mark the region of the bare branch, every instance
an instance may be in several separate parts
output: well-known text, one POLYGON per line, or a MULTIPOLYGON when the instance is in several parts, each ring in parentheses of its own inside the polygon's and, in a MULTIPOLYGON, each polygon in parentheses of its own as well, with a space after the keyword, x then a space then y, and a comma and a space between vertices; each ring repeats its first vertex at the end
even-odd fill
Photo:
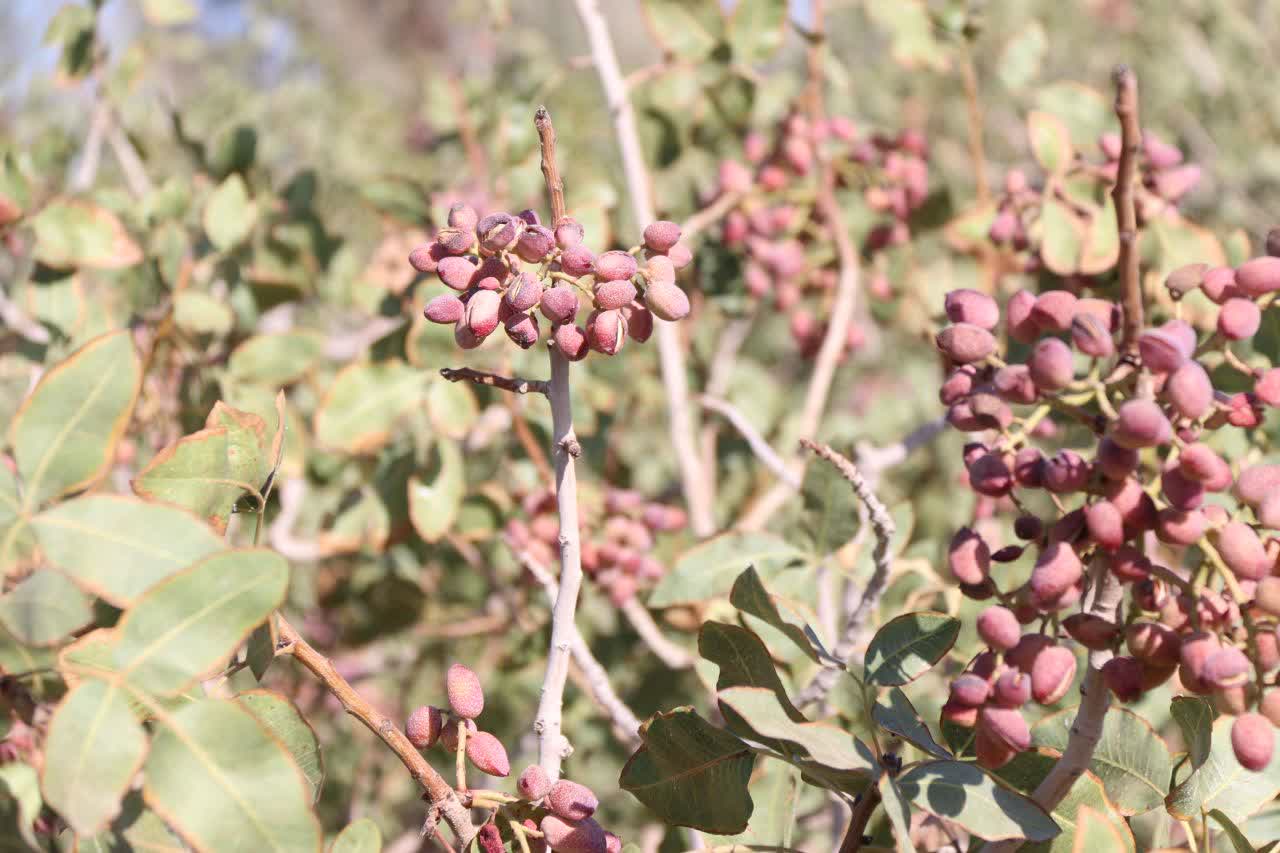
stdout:
MULTIPOLYGON (((842 635, 832 652, 840 661, 847 661, 854 654, 861 630, 878 604, 887 585, 892 563, 891 542, 896 530, 896 524, 887 509, 852 462, 826 445, 802 439, 802 446, 832 464, 850 484, 859 500, 866 507, 876 541, 873 551, 874 570, 857 606, 849 613, 842 635)), ((843 671, 843 667, 829 666, 823 668, 797 696, 796 705, 801 708, 823 700, 843 671)))
POLYGON ((745 440, 757 458, 776 476, 794 490, 801 488, 801 478, 795 471, 790 469, 785 462, 760 434, 737 407, 726 401, 704 395, 698 398, 703 407, 723 416, 745 440))
MULTIPOLYGON (((698 433, 690 401, 684 354, 675 324, 655 318, 657 345, 668 411, 671 442, 681 473, 682 488, 689 511, 691 527, 696 536, 705 537, 715 533, 716 527, 708 473, 704 471, 695 440, 698 433)), ((597 0, 575 0, 576 9, 587 36, 593 63, 602 86, 618 143, 633 216, 640 228, 656 219, 650 184, 626 83, 621 72, 606 22, 597 0)))
POLYGON ((469 810, 464 807, 447 781, 435 771, 393 720, 385 716, 355 690, 337 671, 330 661, 307 643, 282 615, 276 614, 280 639, 275 654, 291 656, 318 678, 349 714, 356 718, 390 748, 409 771, 413 779, 424 788, 428 802, 436 808, 455 834, 461 848, 465 848, 479 829, 471 821, 469 810))
POLYGON ((623 614, 642 640, 666 666, 674 670, 679 670, 691 668, 695 661, 685 649, 667 639, 645 606, 633 595, 624 602, 621 608, 623 614))
MULTIPOLYGON (((634 748, 640 744, 638 733, 640 721, 614 690, 602 665, 597 661, 575 626, 570 648, 573 659, 582 671, 594 700, 610 717, 624 746, 634 748)), ((523 566, 541 584, 553 611, 558 596, 557 585, 549 570, 524 552, 512 547, 512 551, 523 566)))
POLYGON ((519 394, 533 393, 550 394, 550 383, 543 380, 534 380, 517 377, 508 377, 464 367, 462 368, 444 368, 439 371, 443 378, 451 382, 465 381, 497 388, 519 394))
MULTIPOLYGON (((568 675, 573 639, 577 634, 575 615, 582 579, 575 461, 580 452, 573 425, 570 383, 570 363, 558 349, 552 346, 549 350, 551 377, 545 391, 552 408, 552 442, 558 514, 561 567, 559 587, 553 611, 551 638, 546 669, 534 726, 539 739, 539 763, 553 781, 559 777, 562 760, 573 751, 562 731, 562 709, 564 688, 568 675)), ((541 107, 534 118, 541 148, 542 169, 551 203, 554 222, 565 217, 562 183, 555 160, 555 133, 550 114, 541 107)))
POLYGON ((1115 112, 1121 126, 1122 148, 1118 168, 1117 181, 1112 193, 1116 213, 1119 237, 1119 255, 1118 264, 1124 309, 1122 333, 1122 349, 1131 356, 1137 354, 1137 340, 1143 326, 1144 312, 1137 247, 1138 231, 1134 198, 1134 184, 1137 158, 1141 144, 1136 76, 1129 67, 1122 65, 1115 70, 1114 79, 1116 89, 1115 112))

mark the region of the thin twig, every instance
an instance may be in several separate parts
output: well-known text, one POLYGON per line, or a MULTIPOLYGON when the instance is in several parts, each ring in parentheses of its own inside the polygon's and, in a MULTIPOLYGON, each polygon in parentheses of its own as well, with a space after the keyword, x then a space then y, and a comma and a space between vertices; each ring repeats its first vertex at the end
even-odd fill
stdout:
POLYGON ((1121 126, 1122 148, 1118 168, 1117 181, 1112 193, 1116 213, 1119 237, 1119 253, 1118 264, 1124 304, 1124 315, 1122 333, 1122 349, 1132 354, 1137 352, 1137 340, 1143 326, 1144 312, 1137 247, 1138 231, 1134 198, 1134 186, 1137 158, 1141 144, 1136 76, 1128 66, 1121 65, 1115 70, 1114 79, 1116 89, 1115 112, 1121 126))
MULTIPOLYGON (((716 523, 707 474, 703 469, 696 442, 698 431, 690 402, 685 358, 675 325, 655 318, 657 345, 668 411, 671 445, 680 469, 683 492, 689 511, 691 529, 697 537, 708 537, 716 531, 716 523)), ((656 219, 650 184, 626 83, 621 72, 605 19, 596 0, 575 0, 576 9, 587 36, 593 63, 603 89, 619 147, 628 194, 637 227, 644 227, 656 219)))
POLYGON ((153 192, 153 184, 146 170, 144 163, 113 110, 107 130, 107 141, 113 151, 131 193, 138 199, 144 199, 153 192))
POLYGON ((987 181, 987 169, 984 145, 984 122, 976 72, 973 60, 971 43, 967 41, 961 46, 959 63, 966 103, 967 115, 968 144, 971 164, 973 169, 977 201, 980 206, 989 200, 990 190, 987 181))
MULTIPOLYGON (((552 437, 555 472, 561 566, 559 587, 553 611, 551 638, 546 670, 534 725, 539 741, 539 763, 553 781, 559 777, 561 763, 573 750, 562 730, 563 693, 568 674, 573 639, 577 634, 575 615, 582 578, 575 461, 580 452, 573 425, 570 383, 570 362, 557 348, 549 347, 551 377, 546 391, 552 410, 552 437)), ((552 222, 560 222, 565 216, 563 189, 555 157, 555 131, 546 108, 538 108, 535 119, 541 150, 541 165, 552 208, 552 222)))
MULTIPOLYGON (((802 446, 833 465, 850 484, 859 500, 867 509, 870 523, 875 535, 873 554, 874 570, 857 605, 849 614, 842 635, 832 652, 838 660, 847 661, 855 651, 861 630, 877 605, 887 585, 892 563, 891 543, 896 531, 896 524, 883 503, 876 495, 853 463, 845 457, 824 444, 803 440, 802 446)), ((843 671, 843 667, 825 666, 797 696, 796 705, 802 708, 809 704, 821 702, 836 682, 843 671)))
POLYGON ((945 415, 926 422, 917 427, 903 439, 893 444, 882 447, 876 447, 861 441, 857 447, 858 466, 870 483, 874 486, 883 472, 900 464, 915 450, 929 443, 945 431, 948 426, 945 415))
POLYGON ((638 598, 632 596, 625 601, 621 608, 623 614, 637 634, 649 649, 669 668, 675 670, 687 669, 693 666, 695 660, 685 649, 666 638, 648 610, 638 598))
POLYGON ((740 192, 723 193, 710 204, 691 215, 681 224, 681 239, 688 241, 705 229, 714 224, 739 205, 746 193, 740 192))
POLYGON ((499 388, 516 394, 539 393, 546 395, 550 393, 550 383, 544 380, 525 379, 520 377, 508 377, 464 367, 462 368, 444 368, 440 370, 441 377, 451 382, 466 381, 476 384, 499 388))
MULTIPOLYGON (((638 732, 641 722, 613 689, 607 672, 594 656, 575 625, 571 648, 572 657, 584 675, 593 698, 596 702, 610 717, 624 746, 632 749, 640 743, 638 732)), ((554 611, 558 593, 556 582, 546 567, 526 553, 512 547, 512 551, 523 566, 543 588, 549 603, 554 611)))
POLYGON ((786 463, 760 434, 739 409, 727 401, 704 395, 698 398, 703 407, 723 416, 743 438, 757 458, 776 476, 794 490, 801 488, 801 477, 788 467, 786 463))
POLYGON ((102 149, 110 122, 110 108, 106 101, 100 97, 95 106, 78 162, 68 181, 68 190, 73 193, 82 193, 87 191, 94 185, 101 162, 102 149))
POLYGON ((280 639, 276 654, 291 656, 317 677, 342 705, 346 712, 357 719, 389 747, 409 771, 413 779, 425 789, 427 801, 435 807, 454 833, 461 848, 465 848, 479 829, 472 823, 469 812, 458 799, 453 789, 445 779, 436 772, 395 723, 380 712, 354 689, 337 671, 329 660, 306 642, 281 614, 276 617, 280 639))

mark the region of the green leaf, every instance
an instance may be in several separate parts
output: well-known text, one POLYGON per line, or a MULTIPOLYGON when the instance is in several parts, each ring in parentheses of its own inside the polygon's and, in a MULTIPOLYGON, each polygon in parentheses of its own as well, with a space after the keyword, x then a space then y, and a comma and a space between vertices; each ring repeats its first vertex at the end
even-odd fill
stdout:
POLYGON ((940 71, 949 67, 948 53, 934 36, 934 28, 929 9, 923 0, 898 0, 887 3, 870 3, 865 6, 868 17, 878 26, 887 31, 891 46, 891 56, 895 62, 908 69, 928 69, 940 71))
POLYGON ((427 393, 426 406, 428 417, 432 426, 439 435, 456 440, 460 440, 466 437, 474 425, 479 415, 479 406, 471 386, 465 383, 440 380, 432 382, 427 393))
POLYGON ((813 661, 818 662, 824 658, 830 659, 830 655, 824 649, 812 628, 802 620, 788 619, 779 609, 778 602, 783 600, 767 592, 754 567, 749 567, 735 581, 730 593, 730 603, 739 610, 762 620, 783 633, 813 661))
POLYGON ((188 334, 222 336, 228 334, 234 327, 235 318, 230 308, 223 302, 204 292, 188 289, 175 294, 173 304, 173 318, 177 327, 188 334))
MULTIPOLYGON (((1082 807, 1088 807, 1104 815, 1124 840, 1123 849, 1132 853, 1135 848, 1134 838, 1125 819, 1113 807, 1100 780, 1090 771, 1086 770, 1075 782, 1062 800, 1052 812, 1052 817, 1063 832, 1048 842, 1023 846, 1025 850, 1035 853, 1067 853, 1072 850, 1077 827, 1077 817, 1082 807)), ((1030 793, 1042 782, 1060 758, 1046 750, 1027 750, 996 771, 996 775, 1019 790, 1030 793)))
MULTIPOLYGON (((1102 782, 1109 798, 1121 814, 1130 816, 1154 809, 1163 803, 1172 770, 1172 759, 1167 745, 1146 720, 1126 708, 1111 708, 1104 717, 1102 737, 1095 749, 1089 768, 1102 782)), ((1051 748, 1059 753, 1064 752, 1078 708, 1072 707, 1044 717, 1032 729, 1033 745, 1051 748)))
POLYGON ((898 853, 915 853, 916 849, 910 838, 910 825, 911 819, 910 804, 892 776, 886 773, 878 778, 877 783, 884 811, 889 820, 898 853))
POLYGON ((153 811, 147 808, 139 791, 132 791, 124 797, 120 816, 116 818, 108 829, 91 838, 77 837, 77 851, 91 851, 105 853, 131 853, 136 850, 148 853, 184 853, 188 850, 153 811))
POLYGON ((379 853, 382 849, 382 836, 376 824, 368 818, 363 818, 348 825, 334 840, 329 849, 329 853, 379 853))
POLYGON ((937 743, 932 734, 904 692, 899 687, 894 687, 878 698, 871 711, 873 720, 886 730, 902 738, 928 754, 941 759, 949 759, 953 757, 946 749, 937 743))
POLYGON ((925 611, 900 615, 880 628, 870 642, 865 659, 866 681, 881 686, 898 686, 908 683, 926 672, 951 649, 962 625, 959 620, 942 613, 925 611))
POLYGON ((1064 81, 1037 87, 1034 92, 1035 101, 1038 108, 1058 118, 1069 130, 1070 138, 1078 143, 1077 147, 1086 144, 1093 145, 1103 132, 1114 128, 1115 119, 1112 107, 1112 99, 1098 90, 1073 81, 1064 81))
POLYGON ((1041 167, 1050 174, 1061 175, 1072 163, 1074 154, 1070 131, 1062 120, 1049 113, 1037 110, 1029 113, 1027 120, 1027 127, 1030 147, 1035 158, 1041 167))
POLYGON ((319 851, 323 833, 310 805, 311 792, 303 776, 286 751, 248 711, 233 702, 210 699, 196 702, 162 718, 146 762, 144 795, 148 803, 169 822, 188 844, 200 850, 319 851))
POLYGON ((237 501, 244 495, 253 495, 256 510, 257 497, 273 471, 278 458, 282 434, 278 430, 272 442, 268 440, 265 421, 257 414, 240 411, 219 400, 207 418, 205 429, 183 437, 157 454, 133 481, 134 491, 141 497, 183 507, 206 519, 219 533, 224 531, 237 501))
POLYGON ((123 269, 139 264, 143 256, 139 246, 128 233, 119 218, 107 209, 79 199, 55 199, 43 208, 31 221, 36 237, 33 253, 38 261, 54 269, 87 268, 108 270, 123 269))
POLYGON ((35 833, 33 824, 38 817, 43 805, 38 774, 35 768, 23 763, 13 761, 0 766, 0 851, 39 851, 43 849, 35 833), (4 831, 10 833, 9 845, 5 845, 4 831), (18 842, 19 836, 26 848, 18 842))
POLYGON ((780 750, 785 758, 815 776, 828 769, 841 773, 852 773, 871 776, 878 766, 874 756, 867 747, 841 728, 824 722, 798 722, 790 718, 784 706, 768 688, 734 687, 718 691, 717 697, 722 706, 729 708, 751 729, 751 739, 782 744, 780 750))
POLYGON ((410 518, 414 528, 425 542, 434 543, 444 536, 454 524, 461 506, 466 487, 463 455, 456 441, 439 439, 434 443, 440 455, 440 465, 434 479, 428 484, 414 474, 408 481, 408 501, 410 518))
POLYGON ((734 581, 745 567, 751 566, 766 580, 802 555, 799 551, 779 537, 763 533, 726 533, 703 542, 684 552, 653 590, 647 604, 657 608, 704 601, 729 594, 734 581))
POLYGON ((787 26, 788 0, 738 0, 729 18, 727 28, 735 59, 743 63, 754 63, 766 60, 778 51, 783 42, 787 26))
POLYGON ((1039 75, 1048 47, 1048 40, 1043 27, 1039 21, 1034 20, 1013 36, 1005 45, 999 57, 995 72, 1007 89, 1013 92, 1021 91, 1039 75))
POLYGON ((314 729, 289 700, 280 694, 267 690, 254 690, 239 694, 234 700, 253 715, 288 751, 306 779, 311 791, 313 803, 318 800, 324 780, 324 766, 320 745, 314 729))
POLYGON ((645 722, 639 731, 644 744, 628 759, 621 772, 619 786, 632 794, 666 823, 722 834, 738 833, 746 829, 753 807, 748 787, 754 760, 754 753, 737 738, 705 721, 689 708, 679 708, 669 712, 659 713, 645 722))
POLYGON ((1192 767, 1199 768, 1208 759, 1212 744, 1212 728, 1218 712, 1209 701, 1203 698, 1194 696, 1178 696, 1171 699, 1170 714, 1179 727, 1192 767))
POLYGON ((353 364, 340 371, 333 379, 315 414, 315 437, 323 447, 352 454, 371 454, 388 442, 395 426, 409 412, 421 405, 426 388, 426 381, 423 372, 398 360, 374 364, 353 364))
POLYGON ((204 557, 225 547, 224 541, 208 525, 184 510, 124 496, 88 495, 59 504, 37 515, 32 522, 47 560, 87 591, 122 609, 131 605, 147 588, 204 557))
POLYGON ((80 836, 89 836, 100 830, 120 812, 122 798, 147 753, 147 738, 120 686, 89 678, 81 682, 61 701, 50 720, 44 750, 42 786, 46 800, 80 836))
POLYGON ((0 597, 0 623, 20 641, 32 646, 50 646, 93 621, 93 613, 90 601, 67 577, 55 571, 43 569, 34 572, 7 593, 0 597))
POLYGON ((699 60, 707 55, 718 40, 723 23, 714 0, 641 0, 641 6, 651 35, 664 49, 684 60, 699 60))
POLYGON ((906 798, 923 810, 938 817, 955 822, 973 834, 990 841, 1005 839, 1047 840, 1059 834, 1059 827, 1041 807, 1028 798, 1007 787, 972 764, 954 761, 934 761, 916 765, 904 771, 896 780, 906 798))
POLYGON ((1220 718, 1213 725, 1211 746, 1207 759, 1185 780, 1171 791, 1165 799, 1166 810, 1178 820, 1197 820, 1203 812, 1218 810, 1234 822, 1242 822, 1280 793, 1280 754, 1274 755, 1266 767, 1257 772, 1248 771, 1236 761, 1230 737, 1231 718, 1220 718))
POLYGON ((244 180, 239 174, 231 174, 210 196, 203 211, 203 226, 211 243, 220 251, 228 251, 247 239, 257 221, 258 211, 256 203, 250 199, 244 180))
POLYGON ((117 331, 95 338, 46 373, 21 406, 10 427, 9 438, 23 483, 25 508, 31 511, 48 499, 93 486, 106 472, 114 456, 116 444, 124 432, 137 397, 141 376, 141 365, 128 331, 117 331))
POLYGON ((1255 853, 1254 847, 1232 820, 1220 810, 1214 809, 1209 812, 1209 816, 1219 824, 1232 843, 1236 853, 1255 853))
POLYGON ((190 23, 198 17, 199 9, 193 0, 143 0, 142 5, 144 15, 149 23, 156 26, 171 26, 190 23))
POLYGON ((323 354, 324 342, 322 336, 314 332, 297 331, 284 333, 253 336, 234 349, 228 359, 228 371, 236 381, 264 385, 274 388, 291 384, 300 380, 315 367, 323 354))
POLYGON ((288 563, 278 554, 267 549, 251 548, 220 552, 152 587, 126 614, 117 627, 119 639, 113 659, 130 685, 160 696, 176 694, 227 659, 253 628, 260 624, 282 603, 288 582, 288 563))
POLYGON ((1073 853, 1097 853, 1101 851, 1120 850, 1127 846, 1125 837, 1105 813, 1086 805, 1081 805, 1075 815, 1076 825, 1070 849, 1073 853))
POLYGON ((1091 206, 1092 216, 1085 230, 1079 266, 1080 272, 1086 275, 1094 275, 1103 273, 1115 266, 1119 256, 1119 235, 1113 200, 1107 197, 1101 206, 1091 206))
POLYGON ((1060 275, 1069 275, 1078 271, 1086 236, 1085 225, 1066 204, 1054 197, 1045 196, 1040 219, 1036 226, 1040 232, 1041 251, 1046 267, 1060 275))

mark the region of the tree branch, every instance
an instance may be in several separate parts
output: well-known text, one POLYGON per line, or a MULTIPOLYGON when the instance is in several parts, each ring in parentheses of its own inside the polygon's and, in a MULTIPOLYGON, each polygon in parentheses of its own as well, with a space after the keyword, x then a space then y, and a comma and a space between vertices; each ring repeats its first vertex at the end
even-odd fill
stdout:
MULTIPOLYGON (((878 604, 888 582, 892 562, 891 543, 896 531, 896 524, 885 506, 852 462, 826 445, 804 440, 802 446, 832 464, 850 484, 858 498, 867 509, 876 540, 873 552, 874 571, 857 605, 849 614, 842 635, 833 652, 834 657, 846 662, 855 652, 861 630, 878 604)), ((800 708, 823 701, 844 670, 835 666, 824 666, 797 696, 795 704, 800 708)))
MULTIPOLYGON (((594 656, 575 625, 570 651, 573 658, 584 675, 590 691, 595 701, 609 716, 624 746, 631 749, 640 744, 638 733, 640 722, 636 716, 612 688, 607 672, 594 656)), ((532 558, 529 554, 512 547, 512 551, 521 564, 539 583, 543 588, 549 603, 554 611, 558 595, 556 582, 546 567, 532 558)))
MULTIPOLYGON (((561 568, 558 592, 554 607, 548 660, 534 726, 539 739, 539 763, 553 781, 559 777, 562 760, 573 751, 562 731, 563 693, 568 674, 573 639, 577 634, 575 615, 582 579, 575 460, 580 452, 573 425, 570 386, 570 363, 557 348, 549 347, 551 377, 546 390, 552 409, 552 434, 558 516, 561 568)), ((555 158, 555 130, 546 108, 539 108, 534 119, 541 147, 541 165, 551 203, 553 223, 565 217, 563 188, 555 158)))
POLYGON ((290 655, 318 678, 343 706, 346 712, 357 719, 389 747, 409 771, 413 779, 423 787, 431 807, 437 810, 454 833, 460 848, 466 848, 479 829, 472 823, 469 811, 464 807, 447 781, 434 770, 394 721, 382 714, 353 688, 337 671, 329 660, 306 642, 281 614, 276 617, 280 638, 276 650, 276 655, 290 655))
POLYGON ((550 394, 550 385, 547 381, 526 379, 518 377, 508 377, 465 367, 461 368, 441 368, 440 373, 443 378, 451 382, 467 381, 475 384, 493 387, 519 394, 533 393, 550 394))
MULTIPOLYGON (((716 531, 713 503, 708 485, 710 476, 703 469, 696 444, 697 428, 690 403, 685 360, 675 324, 656 318, 654 322, 662 377, 668 406, 671 443, 680 469, 683 493, 689 510, 691 528, 697 537, 708 537, 716 531)), ((622 75, 605 19, 596 0, 575 0, 576 9, 587 36, 593 63, 603 89, 619 147, 627 189, 637 227, 644 227, 656 219, 650 184, 625 80, 622 75)))
POLYGON ((1128 66, 1122 65, 1115 70, 1114 81, 1116 89, 1115 112, 1121 126, 1122 148, 1118 168, 1117 181, 1112 193, 1116 213, 1119 237, 1119 253, 1118 266, 1124 307, 1121 345, 1122 351, 1132 359, 1138 353, 1138 337, 1142 330, 1144 319, 1144 309, 1137 248, 1138 232, 1134 199, 1134 186, 1137 158, 1141 144, 1136 76, 1128 66))
POLYGON ((698 399, 703 407, 723 416, 748 444, 754 454, 772 473, 793 490, 798 490, 801 486, 801 479, 768 443, 745 417, 743 413, 729 402, 702 394, 698 399))
POLYGON ((637 634, 649 649, 669 668, 675 670, 688 669, 694 665, 694 659, 685 649, 666 638, 648 610, 636 597, 632 596, 624 602, 621 608, 623 614, 637 634))

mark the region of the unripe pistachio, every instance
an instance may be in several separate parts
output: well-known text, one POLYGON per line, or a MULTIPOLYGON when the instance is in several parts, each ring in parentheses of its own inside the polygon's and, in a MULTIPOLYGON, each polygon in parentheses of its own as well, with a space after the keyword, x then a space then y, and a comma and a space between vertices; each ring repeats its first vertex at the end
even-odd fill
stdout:
POLYGON ((1044 705, 1054 704, 1065 696, 1073 681, 1077 665, 1074 654, 1067 647, 1054 645, 1044 649, 1034 658, 1030 672, 1031 684, 1031 696, 1038 703, 1044 705))
POLYGON ((1188 164, 1175 168, 1158 172, 1154 176, 1154 190, 1157 195, 1170 201, 1176 201, 1192 189, 1200 180, 1202 173, 1201 167, 1196 164, 1188 164))
POLYGON ((970 528, 962 528, 953 535, 948 552, 948 565, 953 576, 962 583, 979 584, 987 578, 990 567, 990 551, 988 546, 979 534, 970 528))
POLYGON ((1154 402, 1142 399, 1131 399, 1120 406, 1111 436, 1116 443, 1123 447, 1138 449, 1157 446, 1168 442, 1172 436, 1172 429, 1166 416, 1154 402))
POLYGON ((429 301, 424 310, 424 317, 433 322, 443 324, 455 323, 462 318, 465 312, 465 305, 460 299, 452 294, 442 294, 429 301))
POLYGON ((654 252, 665 253, 680 239, 681 229, 679 225, 671 221, 659 220, 648 225, 643 231, 643 240, 646 247, 654 252))
POLYGON ((987 608, 979 616, 976 624, 979 635, 988 646, 999 651, 1005 651, 1014 647, 1021 637, 1021 628, 1014 614, 1005 607, 996 605, 987 608))
POLYGON ((1237 760, 1245 769, 1256 772, 1263 770, 1270 764, 1274 749, 1274 729, 1271 722, 1263 715, 1255 712, 1249 712, 1239 716, 1232 725, 1231 734, 1232 747, 1237 760))
POLYGON ((440 709, 432 706, 421 706, 413 711, 406 722, 405 729, 406 735, 411 743, 418 749, 430 748, 439 739, 443 725, 443 716, 440 709))
POLYGON ((1065 332, 1070 330, 1072 320, 1076 312, 1077 297, 1069 291, 1061 290, 1050 290, 1039 294, 1031 310, 1031 318, 1041 332, 1065 332))
MULTIPOLYGON (((1224 303, 1219 311, 1217 322, 1218 332, 1226 339, 1236 341, 1249 339, 1257 333, 1261 323, 1261 311, 1257 304, 1250 299, 1240 298, 1231 298, 1224 303)), ((1280 263, 1280 258, 1271 259, 1280 263)))
POLYGON ((509 760, 505 749, 499 740, 488 732, 478 731, 473 734, 469 734, 466 743, 466 757, 479 770, 489 776, 506 777, 510 772, 509 760))
POLYGON ((446 674, 446 690, 451 709, 460 717, 467 719, 473 719, 479 716, 484 706, 484 695, 478 676, 466 666, 456 663, 451 665, 446 674))
POLYGON ((546 259, 554 249, 556 245, 554 233, 543 225, 528 225, 517 242, 515 249, 516 255, 526 262, 533 264, 540 263, 546 259))
POLYGON ((1225 473, 1228 486, 1231 480, 1229 468, 1224 460, 1206 444, 1195 443, 1186 446, 1179 457, 1178 462, 1181 473, 1188 478, 1204 484, 1208 488, 1218 484, 1225 473))
POLYGON ((1057 391, 1066 387, 1074 378, 1074 359, 1068 346, 1057 338, 1045 338, 1037 343, 1028 362, 1031 378, 1039 388, 1050 391, 1057 391))
POLYGON ((690 310, 690 305, 688 297, 680 287, 674 283, 659 281, 653 281, 647 286, 644 299, 646 307, 656 316, 667 321, 677 321, 687 316, 690 310))
POLYGON ((1049 604, 1061 596, 1083 576, 1083 568, 1079 559, 1072 547, 1060 542, 1051 544, 1043 550, 1033 569, 1028 583, 1035 601, 1040 604, 1049 604))
POLYGON ((947 317, 954 323, 967 323, 990 331, 996 327, 999 321, 1000 313, 998 305, 989 295, 973 289, 958 289, 947 293, 944 304, 947 317))
POLYGON ((539 827, 548 846, 556 853, 607 853, 607 842, 604 831, 597 822, 590 818, 582 821, 568 821, 551 813, 542 818, 539 827))
POLYGON ((1200 418, 1212 408, 1214 398, 1212 381, 1203 367, 1195 361, 1187 360, 1167 378, 1163 390, 1163 395, 1182 416, 1195 420, 1200 418))
POLYGON ((552 813, 567 820, 578 821, 591 817, 598 806, 598 799, 589 787, 567 780, 559 780, 553 784, 546 798, 546 805, 552 813))
POLYGON ((936 337, 936 346, 952 361, 962 364, 967 364, 983 360, 995 352, 995 340, 989 331, 973 324, 959 323, 944 328, 936 337))
POLYGON ((1235 283, 1247 296, 1257 297, 1280 289, 1280 258, 1265 256, 1246 261, 1235 269, 1235 283))

